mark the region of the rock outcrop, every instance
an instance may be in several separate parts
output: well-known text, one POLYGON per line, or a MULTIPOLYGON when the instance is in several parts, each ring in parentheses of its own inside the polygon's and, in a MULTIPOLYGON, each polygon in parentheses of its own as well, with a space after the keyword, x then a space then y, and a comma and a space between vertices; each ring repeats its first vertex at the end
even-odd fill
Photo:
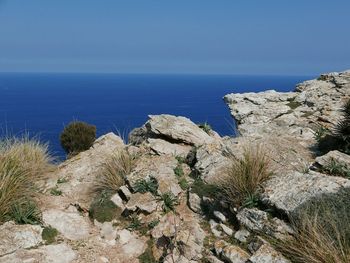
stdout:
POLYGON ((150 115, 148 120, 143 126, 132 131, 127 146, 117 135, 110 133, 99 138, 90 149, 63 162, 46 178, 42 192, 38 196, 42 219, 39 225, 18 225, 11 221, 0 225, 0 262, 38 262, 77 263, 90 262, 143 263, 147 262, 192 263, 210 262, 251 263, 290 263, 270 242, 267 237, 282 241, 291 238, 295 233, 287 218, 301 213, 305 208, 326 198, 341 205, 347 201, 350 194, 350 180, 344 177, 331 175, 328 166, 333 159, 347 169, 350 165, 349 155, 336 151, 317 157, 312 147, 315 142, 313 130, 319 125, 331 126, 339 120, 341 106, 350 96, 350 72, 322 74, 319 79, 308 81, 298 85, 295 91, 285 93, 269 91, 259 93, 229 94, 224 98, 237 122, 240 135, 235 138, 225 137, 221 138, 216 132, 201 128, 187 118, 168 115, 150 115), (222 195, 214 185, 232 163, 232 158, 240 158, 246 145, 262 145, 269 155, 274 175, 262 185, 262 193, 250 205, 255 207, 237 207, 224 200, 218 200, 217 195, 222 195), (110 157, 123 150, 135 157, 130 173, 122 174, 122 187, 100 190, 95 187, 110 157), (43 233, 49 229, 55 233, 55 237, 48 239, 43 233), (94 212, 104 214, 100 217, 94 217, 94 212))

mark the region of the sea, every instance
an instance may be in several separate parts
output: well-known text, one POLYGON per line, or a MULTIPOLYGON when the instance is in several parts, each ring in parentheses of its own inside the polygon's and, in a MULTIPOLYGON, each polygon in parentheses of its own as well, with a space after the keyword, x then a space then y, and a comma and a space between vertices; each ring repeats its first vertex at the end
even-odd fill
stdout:
POLYGON ((104 74, 42 73, 0 73, 0 136, 21 136, 25 134, 36 138, 49 145, 50 153, 59 158, 64 158, 65 155, 59 144, 59 134, 68 123, 73 120, 81 120, 97 126, 97 136, 110 132, 118 133, 126 139, 128 134, 133 128, 142 126, 150 114, 169 114, 188 117, 195 123, 207 123, 222 136, 226 135, 235 136, 235 124, 226 105, 223 100, 223 96, 229 93, 256 92, 272 89, 279 91, 293 91, 296 84, 306 80, 315 78, 317 76, 265 76, 243 75, 203 75, 181 74, 104 74))

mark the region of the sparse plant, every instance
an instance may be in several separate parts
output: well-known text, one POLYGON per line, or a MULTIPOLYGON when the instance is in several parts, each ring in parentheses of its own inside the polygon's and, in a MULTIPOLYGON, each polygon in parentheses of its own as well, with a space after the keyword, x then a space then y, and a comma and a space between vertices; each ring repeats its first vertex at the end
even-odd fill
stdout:
POLYGON ((149 179, 143 179, 137 180, 134 186, 135 193, 136 192, 143 193, 149 192, 153 194, 153 195, 157 195, 158 186, 158 182, 157 181, 154 177, 150 177, 149 179))
POLYGON ((153 250, 152 249, 154 242, 152 239, 149 239, 147 242, 147 247, 146 249, 138 258, 140 262, 141 263, 158 263, 158 262, 155 258, 153 254, 153 250))
POLYGON ((348 209, 339 208, 334 205, 336 211, 320 208, 316 206, 311 209, 307 209, 299 218, 292 220, 292 226, 294 229, 294 236, 285 240, 274 240, 273 243, 277 249, 283 253, 288 258, 297 263, 302 263, 306 262, 311 263, 346 263, 350 262, 350 228, 348 223, 349 213, 348 209))
POLYGON ((229 202, 235 206, 241 206, 247 198, 254 196, 258 196, 259 192, 260 192, 262 183, 269 179, 272 174, 269 159, 266 153, 263 151, 261 146, 253 147, 250 145, 244 149, 242 158, 231 157, 231 162, 226 171, 218 181, 218 185, 225 194, 229 202))
POLYGON ((189 184, 185 177, 180 177, 178 183, 179 181, 179 186, 180 186, 182 190, 187 190, 189 188, 189 184))
POLYGON ((126 150, 121 150, 110 157, 104 165, 103 169, 98 177, 97 185, 96 186, 97 190, 117 191, 121 186, 125 184, 125 179, 128 174, 130 174, 135 164, 136 156, 129 154, 126 150))
POLYGON ((176 176, 181 177, 184 175, 184 172, 181 164, 179 164, 174 168, 174 172, 176 176))
POLYGON ((259 204, 259 196, 257 194, 253 194, 253 195, 248 194, 247 196, 242 203, 242 207, 250 208, 257 207, 259 204))
POLYGON ((160 195, 160 200, 164 201, 163 202, 163 211, 166 213, 170 211, 174 211, 175 210, 175 206, 179 204, 179 200, 178 199, 174 194, 170 192, 167 192, 160 195))
POLYGON ((78 154, 78 153, 89 149, 93 144, 95 140, 96 136, 96 127, 87 123, 79 121, 73 121, 68 124, 64 129, 60 135, 60 142, 62 147, 68 155, 72 156, 78 154))
POLYGON ((191 192, 195 193, 201 198, 205 196, 208 197, 216 199, 218 196, 220 192, 220 188, 216 185, 207 183, 205 182, 200 178, 196 178, 194 182, 191 186, 191 192))
POLYGON ((51 244, 55 242, 56 241, 56 237, 58 234, 58 230, 52 227, 48 226, 49 227, 45 227, 42 232, 42 238, 45 242, 47 244, 51 244))
POLYGON ((199 129, 200 128, 208 134, 210 134, 210 132, 212 129, 212 127, 206 122, 198 124, 199 129))
POLYGON ((62 191, 58 189, 57 185, 56 187, 55 187, 50 190, 50 194, 55 196, 59 196, 62 195, 62 191))
POLYGON ((148 228, 151 229, 152 229, 159 224, 160 221, 158 220, 152 220, 152 221, 148 223, 148 228))
POLYGON ((132 230, 137 230, 141 228, 142 224, 142 223, 138 217, 136 216, 138 215, 135 215, 131 217, 131 221, 127 228, 127 229, 132 230))
POLYGON ((346 165, 342 163, 341 163, 333 158, 330 159, 330 160, 325 166, 322 170, 327 173, 334 176, 340 176, 348 178, 350 178, 350 168, 346 165))
POLYGON ((321 125, 320 124, 314 132, 314 137, 317 142, 320 142, 329 132, 329 130, 325 127, 321 125))

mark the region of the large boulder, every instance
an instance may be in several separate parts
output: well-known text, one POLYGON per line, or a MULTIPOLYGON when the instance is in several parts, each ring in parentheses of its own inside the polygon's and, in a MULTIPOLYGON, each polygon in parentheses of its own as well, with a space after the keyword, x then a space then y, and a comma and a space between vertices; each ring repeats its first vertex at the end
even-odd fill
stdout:
POLYGON ((189 119, 184 117, 164 114, 160 115, 149 115, 149 119, 143 127, 135 129, 130 133, 129 138, 129 142, 134 144, 138 144, 142 142, 148 138, 159 138, 164 139, 172 143, 182 143, 190 145, 198 146, 209 143, 213 142, 217 137, 216 135, 212 137, 200 128, 189 119))

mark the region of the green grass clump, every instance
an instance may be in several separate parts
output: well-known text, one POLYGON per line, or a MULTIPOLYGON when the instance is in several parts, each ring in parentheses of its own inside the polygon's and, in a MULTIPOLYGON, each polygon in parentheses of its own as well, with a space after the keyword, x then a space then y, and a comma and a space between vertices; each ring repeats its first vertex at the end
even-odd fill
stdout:
POLYGON ((62 191, 57 188, 57 186, 55 187, 50 190, 50 194, 54 196, 58 196, 62 195, 62 191))
POLYGON ((105 222, 109 222, 120 215, 121 213, 120 209, 110 200, 112 193, 106 191, 102 191, 101 193, 97 195, 91 205, 89 210, 89 214, 90 218, 95 219, 99 222, 101 223, 105 222))
POLYGON ((179 201, 177 197, 173 194, 170 192, 166 192, 166 193, 161 194, 159 199, 162 201, 163 201, 163 211, 166 213, 172 211, 174 211, 176 206, 179 204, 179 201))
POLYGON ((180 185, 181 189, 185 191, 186 190, 189 188, 189 184, 185 177, 180 177, 178 183, 179 181, 179 187, 180 185))
POLYGON ((35 182, 43 178, 48 171, 52 170, 53 166, 51 163, 52 159, 48 152, 47 145, 43 144, 36 140, 25 137, 19 138, 7 138, 0 140, 0 223, 12 219, 19 222, 37 222, 31 216, 27 215, 33 207, 34 201, 34 196, 36 192, 35 182))
POLYGON ((78 153, 89 149, 93 144, 95 140, 96 136, 96 127, 87 123, 79 121, 73 121, 68 124, 64 129, 60 135, 60 142, 62 147, 68 155, 72 156, 78 154, 78 153))
POLYGON ((9 215, 8 213, 8 218, 9 220, 13 220, 18 224, 40 224, 41 220, 41 213, 35 202, 31 200, 26 200, 28 201, 23 201, 20 203, 16 203, 12 206, 9 215))
POLYGON ((210 132, 212 129, 212 127, 206 122, 198 124, 199 129, 200 128, 208 134, 210 134, 210 132))
POLYGON ((135 192, 144 193, 149 192, 153 194, 153 195, 157 195, 158 185, 158 183, 156 179, 152 177, 148 178, 150 179, 143 179, 137 180, 134 186, 134 188, 135 192))
POLYGON ((49 227, 45 227, 42 232, 42 238, 45 242, 47 244, 51 244, 55 242, 56 241, 56 237, 58 234, 58 230, 52 227, 48 226, 49 227))
POLYGON ((184 172, 181 164, 180 163, 174 168, 174 172, 177 177, 181 177, 184 176, 184 172))

